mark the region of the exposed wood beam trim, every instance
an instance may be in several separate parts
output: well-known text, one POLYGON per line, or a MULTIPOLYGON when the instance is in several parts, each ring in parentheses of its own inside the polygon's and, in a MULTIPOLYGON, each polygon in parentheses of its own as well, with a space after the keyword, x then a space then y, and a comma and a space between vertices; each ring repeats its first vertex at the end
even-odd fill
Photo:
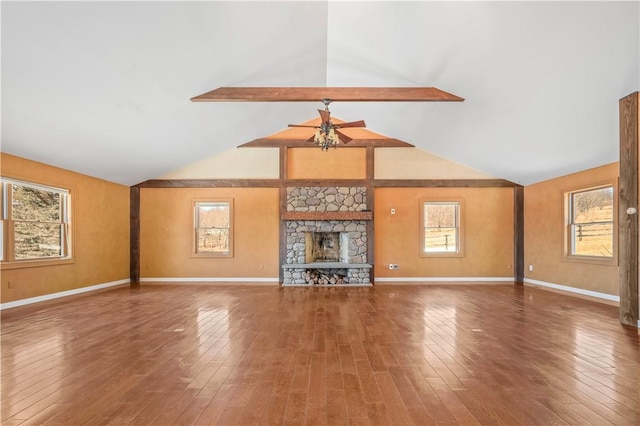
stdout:
MULTIPOLYGON (((366 148, 366 180, 367 208, 373 212, 375 209, 375 190, 373 186, 373 183, 375 175, 375 149, 372 145, 366 148)), ((366 222, 367 234, 367 258, 366 263, 375 264, 375 247, 374 243, 375 233, 375 222, 372 220, 366 222)), ((370 269, 370 282, 375 282, 375 268, 370 269)))
POLYGON ((158 179, 154 180, 149 180, 141 183, 135 186, 142 188, 200 188, 223 187, 268 187, 275 188, 280 187, 281 183, 280 179, 158 179))
POLYGON ((351 101, 362 102, 370 101, 383 102, 392 102, 396 101, 409 102, 460 102, 465 100, 458 96, 433 87, 221 87, 208 92, 191 98, 191 102, 225 102, 234 101, 257 102, 319 102, 325 98, 343 102, 351 101))
MULTIPOLYGON (((239 145, 238 148, 270 148, 286 146, 287 147, 298 147, 319 149, 318 145, 303 139, 287 139, 265 138, 261 138, 239 145)), ((355 139, 348 143, 340 145, 337 149, 366 147, 370 146, 379 147, 414 147, 414 145, 408 143, 397 139, 389 138, 383 138, 381 139, 355 139)))
POLYGON ((366 149, 366 158, 365 162, 366 166, 366 179, 370 185, 374 178, 375 150, 373 146, 367 146, 366 149))
MULTIPOLYGON (((287 240, 287 233, 286 222, 280 219, 279 224, 279 266, 286 264, 287 254, 286 242, 287 240)), ((280 163, 279 167, 280 171, 280 183, 284 182, 288 174, 288 162, 287 147, 280 147, 280 163)), ((281 185, 279 189, 279 213, 281 214, 287 210, 287 191, 285 186, 281 185)), ((284 270, 280 266, 279 271, 279 282, 284 283, 284 270)))
POLYGON ((514 274, 514 280, 516 284, 523 285, 524 279, 524 187, 520 186, 515 186, 514 190, 514 264, 513 268, 514 274))
POLYGON ((638 230, 638 213, 632 214, 627 213, 628 208, 639 209, 639 170, 639 158, 640 128, 639 93, 636 92, 619 100, 620 142, 620 167, 618 216, 619 266, 619 320, 622 324, 637 327, 639 316, 638 285, 639 281, 638 258, 639 245, 638 230))
POLYGON ((367 186, 367 180, 362 179, 293 179, 289 179, 283 182, 283 186, 288 187, 296 187, 319 186, 323 187, 332 186, 367 186))
POLYGON ((422 180, 403 180, 377 179, 373 181, 373 187, 518 187, 519 185, 507 180, 499 179, 444 179, 422 180))
MULTIPOLYGON (((281 214, 287 210, 287 194, 286 187, 282 183, 286 181, 288 177, 288 148, 282 145, 279 149, 279 176, 281 185, 279 189, 279 211, 281 214)), ((286 264, 287 254, 286 242, 287 240, 287 230, 285 221, 281 220, 279 222, 279 266, 286 264)), ((281 266, 279 269, 279 282, 284 283, 284 270, 281 266)))
POLYGON ((280 219, 279 224, 279 236, 280 240, 279 245, 279 282, 281 285, 284 281, 284 270, 282 267, 282 265, 286 264, 287 252, 286 254, 287 247, 286 249, 287 233, 286 222, 280 219))
MULTIPOLYGON (((140 188, 200 188, 223 187, 266 187, 275 188, 283 186, 366 186, 370 181, 366 179, 278 179, 159 179, 142 182, 134 187, 140 188)), ((374 179, 371 187, 517 187, 521 185, 502 179, 458 179, 408 180, 374 179)))
POLYGON ((302 139, 278 139, 260 138, 237 146, 239 148, 278 148, 283 147, 302 146, 306 146, 311 144, 302 139))
POLYGON ((135 186, 130 187, 130 288, 139 288, 140 284, 140 188, 135 186))
POLYGON ((279 178, 282 180, 286 180, 288 177, 288 152, 287 147, 280 147, 279 152, 279 178))

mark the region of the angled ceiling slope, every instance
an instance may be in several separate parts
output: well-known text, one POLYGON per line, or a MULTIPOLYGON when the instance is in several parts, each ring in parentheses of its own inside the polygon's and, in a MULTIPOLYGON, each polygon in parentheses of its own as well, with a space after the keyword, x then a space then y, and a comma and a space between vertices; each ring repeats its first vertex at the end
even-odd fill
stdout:
MULTIPOLYGON (((239 145, 239 148, 259 148, 290 147, 302 147, 317 148, 318 146, 314 143, 309 141, 309 138, 313 136, 314 130, 309 128, 291 127, 274 134, 239 145)), ((347 145, 340 145, 340 149, 352 147, 374 146, 377 147, 415 147, 412 144, 393 138, 382 135, 365 128, 347 128, 342 130, 346 135, 352 139, 347 145)), ((315 126, 320 124, 321 118, 316 118, 300 124, 315 126)), ((332 122, 338 124, 344 121, 333 116, 332 122)))
POLYGON ((151 179, 280 130, 285 124, 303 122, 316 116, 314 108, 301 108, 299 102, 189 102, 189 98, 218 87, 325 87, 372 87, 435 86, 466 97, 464 102, 334 102, 331 112, 339 117, 364 119, 376 132, 409 142, 424 151, 524 185, 617 161, 619 141, 618 99, 640 89, 640 1, 490 2, 418 1, 307 1, 303 2, 259 1, 126 2, 6 1, 1 4, 1 150, 7 153, 127 185, 151 179))

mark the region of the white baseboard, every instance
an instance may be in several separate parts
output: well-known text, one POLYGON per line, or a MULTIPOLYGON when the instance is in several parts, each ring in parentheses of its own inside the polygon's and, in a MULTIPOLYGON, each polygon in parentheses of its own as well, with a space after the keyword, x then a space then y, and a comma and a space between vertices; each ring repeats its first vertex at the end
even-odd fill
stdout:
POLYGON ((525 285, 538 286, 559 290, 564 292, 573 293, 578 295, 591 297, 593 298, 602 299, 613 302, 617 302, 619 304, 620 299, 619 296, 588 290, 557 284, 536 280, 525 278, 524 283, 525 285))
POLYGON ((265 277, 252 277, 248 278, 228 277, 188 277, 184 278, 140 278, 140 282, 161 284, 164 283, 199 284, 211 284, 220 285, 240 283, 250 285, 269 285, 278 284, 279 286, 280 281, 278 277, 271 278, 265 277))
POLYGON ((123 279, 121 280, 95 285, 59 292, 49 294, 0 304, 0 310, 36 303, 55 299, 99 290, 130 283, 130 279, 123 279))
POLYGON ((464 284, 491 284, 507 282, 514 283, 514 277, 377 277, 373 279, 375 284, 384 284, 388 283, 401 284, 457 284, 455 283, 464 284))

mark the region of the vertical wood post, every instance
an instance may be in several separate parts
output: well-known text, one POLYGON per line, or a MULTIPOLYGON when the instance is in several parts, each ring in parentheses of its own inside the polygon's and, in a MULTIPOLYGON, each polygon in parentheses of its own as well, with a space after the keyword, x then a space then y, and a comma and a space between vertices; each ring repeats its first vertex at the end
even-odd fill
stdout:
MULTIPOLYGON (((374 146, 366 146, 366 182, 367 204, 367 209, 374 211, 374 202, 375 198, 373 181, 375 177, 374 165, 375 163, 375 150, 374 146)), ((375 266, 374 247, 375 216, 372 220, 367 221, 366 227, 367 229, 367 263, 375 266)), ((371 284, 373 284, 375 275, 374 266, 369 270, 371 284)))
POLYGON ((138 186, 130 187, 130 288, 139 288, 140 284, 140 203, 140 189, 138 186))
POLYGON ((620 300, 619 319, 622 324, 638 327, 639 311, 638 288, 639 275, 638 264, 638 248, 639 244, 638 221, 638 213, 639 159, 638 155, 639 135, 639 123, 640 118, 638 104, 639 93, 636 92, 619 100, 620 130, 620 173, 618 203, 619 278, 619 294, 620 300))
POLYGON ((286 221, 282 219, 282 213, 287 211, 287 196, 286 192, 287 188, 288 170, 288 155, 287 146, 279 147, 279 177, 280 181, 279 192, 279 203, 280 205, 279 210, 280 214, 279 221, 279 234, 280 238, 279 247, 279 281, 281 285, 284 281, 284 270, 282 267, 286 262, 286 240, 287 236, 286 221))
POLYGON ((522 285, 524 278, 524 187, 520 186, 515 186, 514 189, 514 264, 513 268, 515 284, 522 285))

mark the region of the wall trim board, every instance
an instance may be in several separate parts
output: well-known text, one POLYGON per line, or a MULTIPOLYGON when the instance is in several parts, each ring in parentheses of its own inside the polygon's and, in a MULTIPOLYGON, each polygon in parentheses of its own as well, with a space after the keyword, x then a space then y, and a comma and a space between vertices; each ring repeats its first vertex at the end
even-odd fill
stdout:
POLYGON ((502 179, 417 179, 413 180, 393 179, 374 179, 372 183, 374 187, 418 187, 423 188, 454 187, 472 187, 476 188, 491 187, 518 187, 519 185, 510 181, 502 179))
POLYGON ((129 278, 120 280, 75 289, 59 292, 13 301, 0 304, 0 310, 12 308, 51 300, 100 290, 123 285, 131 283, 129 278))
POLYGON ((281 179, 151 179, 133 186, 141 188, 221 188, 236 187, 259 188, 277 188, 281 186, 281 179))
POLYGON ((287 179, 283 180, 283 187, 297 187, 318 186, 322 187, 339 186, 365 186, 368 184, 368 180, 364 179, 287 179))
POLYGON ((254 285, 271 285, 275 283, 279 284, 282 281, 277 277, 244 277, 246 278, 239 277, 184 277, 178 278, 169 277, 165 278, 141 278, 139 282, 150 283, 178 283, 185 284, 196 283, 200 284, 205 283, 214 284, 218 285, 228 283, 240 283, 254 285))
POLYGON ((353 186, 365 186, 369 181, 374 188, 387 187, 416 187, 425 188, 448 187, 474 187, 478 188, 489 187, 518 187, 518 184, 502 179, 419 179, 415 180, 397 179, 294 179, 281 179, 154 179, 145 181, 133 186, 140 188, 222 188, 235 187, 258 188, 277 188, 285 186, 330 186, 334 185, 353 186))
POLYGON ((472 284, 474 283, 479 284, 514 283, 514 277, 376 277, 373 284, 380 284, 384 285, 389 283, 400 284, 451 284, 472 284))
MULTIPOLYGON (((318 145, 311 143, 306 139, 287 139, 265 138, 261 138, 239 145, 238 148, 245 148, 249 147, 256 148, 272 148, 276 147, 295 148, 313 148, 317 149, 318 145)), ((414 147, 414 145, 408 143, 394 138, 380 138, 378 139, 354 139, 347 145, 341 145, 339 149, 349 148, 372 147, 414 147)))
POLYGON ((621 302, 619 296, 588 290, 557 284, 526 278, 524 280, 525 287, 526 285, 533 286, 538 286, 558 290, 562 292, 571 293, 570 295, 576 295, 587 296, 590 298, 603 299, 594 301, 602 302, 604 300, 617 303, 621 302))

